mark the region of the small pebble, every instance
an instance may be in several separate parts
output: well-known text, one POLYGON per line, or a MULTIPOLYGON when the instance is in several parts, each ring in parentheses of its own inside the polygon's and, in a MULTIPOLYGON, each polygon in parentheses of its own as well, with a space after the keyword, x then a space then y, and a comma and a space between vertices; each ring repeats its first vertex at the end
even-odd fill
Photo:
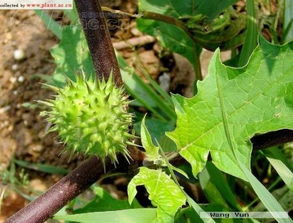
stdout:
POLYGON ((14 54, 14 59, 18 61, 19 61, 25 58, 25 54, 23 50, 19 49, 18 49, 16 50, 15 50, 13 54, 14 54))
POLYGON ((15 71, 18 69, 18 65, 17 64, 13 64, 11 68, 14 72, 15 71))
POLYGON ((16 78, 14 77, 10 77, 9 79, 12 84, 16 82, 16 78))
POLYGON ((1 107, 0 110, 0 114, 3 113, 8 112, 6 111, 10 110, 11 106, 7 105, 9 106, 1 107))
POLYGON ((19 76, 18 78, 18 82, 22 83, 23 81, 24 83, 24 77, 23 76, 19 76))
POLYGON ((43 150, 43 146, 40 144, 34 144, 36 145, 32 145, 31 148, 34 152, 41 152, 43 150))

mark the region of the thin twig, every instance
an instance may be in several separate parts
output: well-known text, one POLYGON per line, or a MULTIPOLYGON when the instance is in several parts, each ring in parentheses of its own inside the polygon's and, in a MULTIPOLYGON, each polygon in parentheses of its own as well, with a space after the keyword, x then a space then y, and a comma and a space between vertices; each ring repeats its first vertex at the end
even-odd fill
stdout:
POLYGON ((120 50, 128 48, 132 48, 137 46, 141 46, 149 43, 153 43, 155 40, 155 38, 151 36, 147 35, 146 35, 144 36, 143 36, 132 38, 128 40, 116 42, 113 43, 113 45, 116 50, 120 50))

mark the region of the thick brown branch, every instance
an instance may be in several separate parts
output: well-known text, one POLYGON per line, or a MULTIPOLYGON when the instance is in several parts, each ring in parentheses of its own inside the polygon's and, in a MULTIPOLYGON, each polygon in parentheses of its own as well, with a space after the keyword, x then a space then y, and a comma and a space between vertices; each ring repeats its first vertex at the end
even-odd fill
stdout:
POLYGON ((122 81, 119 68, 115 54, 112 44, 106 21, 100 5, 99 1, 95 0, 75 0, 76 5, 79 16, 88 44, 93 61, 96 73, 99 78, 108 78, 111 72, 113 73, 114 79, 117 85, 121 85, 122 81))

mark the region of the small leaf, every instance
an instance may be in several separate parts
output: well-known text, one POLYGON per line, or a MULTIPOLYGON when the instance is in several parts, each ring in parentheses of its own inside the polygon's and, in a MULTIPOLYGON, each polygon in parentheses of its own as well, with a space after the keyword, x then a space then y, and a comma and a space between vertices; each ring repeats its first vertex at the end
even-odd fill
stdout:
POLYGON ((142 121, 141 126, 141 138, 142 146, 144 147, 146 156, 147 156, 147 159, 151 161, 155 161, 159 159, 160 157, 159 152, 159 148, 153 144, 151 135, 150 134, 145 124, 145 120, 146 116, 145 116, 142 121))
MULTIPOLYGON (((159 153, 159 147, 154 145, 152 138, 146 126, 145 121, 146 116, 145 116, 142 121, 141 124, 141 138, 142 144, 146 152, 145 152, 147 159, 148 160, 153 162, 156 164, 158 164, 163 167, 167 167, 166 161, 163 158, 159 153)), ((182 170, 170 164, 170 167, 175 171, 181 174, 188 179, 189 178, 187 174, 182 170)))
POLYGON ((157 223, 170 223, 174 221, 174 217, 176 213, 180 207, 185 204, 186 200, 185 196, 179 187, 175 183, 172 179, 161 170, 153 170, 143 167, 141 167, 139 172, 131 181, 128 186, 129 202, 132 202, 137 193, 136 187, 141 185, 145 186, 147 191, 149 194, 149 199, 152 201, 153 205, 157 207, 157 218, 152 222, 157 223))
POLYGON ((293 175, 291 171, 282 160, 283 157, 281 156, 284 154, 280 154, 279 148, 272 148, 268 149, 263 151, 263 152, 270 163, 277 172, 282 179, 291 191, 293 191, 293 175))

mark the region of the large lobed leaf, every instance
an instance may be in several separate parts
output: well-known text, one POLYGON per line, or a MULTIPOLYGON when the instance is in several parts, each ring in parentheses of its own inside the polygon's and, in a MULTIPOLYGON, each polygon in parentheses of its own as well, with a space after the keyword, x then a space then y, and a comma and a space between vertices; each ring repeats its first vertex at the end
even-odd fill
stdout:
POLYGON ((155 170, 149 169, 145 167, 141 167, 139 172, 131 181, 128 186, 129 201, 132 202, 137 192, 136 187, 141 185, 145 186, 147 191, 149 194, 149 199, 152 201, 153 205, 157 207, 157 214, 156 219, 154 219, 153 223, 170 223, 174 222, 174 217, 178 209, 185 204, 186 200, 185 196, 179 187, 172 179, 161 170, 155 170))
POLYGON ((247 66, 242 68, 234 68, 228 67, 221 63, 220 58, 219 51, 216 52, 210 64, 208 77, 203 81, 198 84, 198 94, 192 98, 188 99, 176 94, 173 98, 177 115, 177 128, 172 132, 168 133, 168 136, 175 141, 180 154, 192 165, 193 173, 195 176, 202 170, 206 163, 209 154, 210 152, 214 164, 221 170, 227 173, 246 180, 247 178, 239 164, 243 164, 246 168, 250 169, 250 164, 252 145, 249 139, 256 134, 282 129, 293 129, 293 65, 292 63, 293 51, 292 52, 293 42, 283 46, 275 46, 268 43, 264 40, 260 38, 260 44, 253 53, 247 66))

